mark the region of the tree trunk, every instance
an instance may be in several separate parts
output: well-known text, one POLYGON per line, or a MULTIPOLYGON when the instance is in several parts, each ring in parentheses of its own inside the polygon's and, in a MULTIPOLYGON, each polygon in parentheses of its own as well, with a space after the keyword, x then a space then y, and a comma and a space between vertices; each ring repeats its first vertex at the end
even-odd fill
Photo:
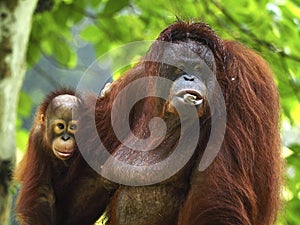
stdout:
POLYGON ((8 224, 11 200, 9 189, 11 180, 12 171, 14 167, 16 150, 15 137, 16 109, 17 108, 18 96, 25 72, 26 66, 26 51, 31 28, 31 20, 37 0, 0 0, 0 223, 4 225, 8 224))

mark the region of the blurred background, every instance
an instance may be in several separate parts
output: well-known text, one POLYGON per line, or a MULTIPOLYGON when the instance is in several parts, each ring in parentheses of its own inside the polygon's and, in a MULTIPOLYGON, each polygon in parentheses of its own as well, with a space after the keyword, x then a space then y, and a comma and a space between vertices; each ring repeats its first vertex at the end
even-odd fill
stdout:
MULTIPOLYGON (((178 19, 201 21, 208 23, 222 39, 234 39, 255 50, 268 61, 274 73, 281 100, 281 113, 282 153, 286 162, 285 174, 286 182, 282 192, 284 203, 283 209, 278 224, 300 225, 300 62, 300 0, 263 0, 259 1, 249 0, 213 0, 209 1, 193 0, 157 0, 153 1, 145 0, 88 0, 84 1, 74 0, 46 0, 38 2, 38 7, 33 15, 33 21, 27 53, 27 70, 19 97, 16 127, 17 161, 25 151, 29 132, 36 109, 45 95, 50 91, 63 86, 70 87, 76 87, 80 79, 91 63, 98 57, 110 50, 127 43, 146 40, 154 40, 163 29, 178 19)), ((98 74, 97 79, 101 80, 105 77, 98 74)))

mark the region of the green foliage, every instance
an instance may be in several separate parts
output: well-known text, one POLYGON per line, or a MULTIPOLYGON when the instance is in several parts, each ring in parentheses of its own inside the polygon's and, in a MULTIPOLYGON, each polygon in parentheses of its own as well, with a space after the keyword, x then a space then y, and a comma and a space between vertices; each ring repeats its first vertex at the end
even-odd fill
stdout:
POLYGON ((23 92, 21 92, 19 96, 18 113, 17 124, 16 141, 18 150, 24 151, 26 147, 28 139, 28 135, 29 133, 27 129, 22 128, 24 118, 28 118, 31 114, 32 108, 32 104, 31 97, 27 94, 23 92))
MULTIPOLYGON (((182 1, 160 0, 153 1, 143 0, 104 0, 100 1, 96 0, 79 1, 71 0, 56 0, 52 11, 35 15, 33 22, 32 33, 27 58, 30 65, 37 63, 42 54, 54 59, 58 65, 67 68, 75 68, 78 62, 74 43, 76 38, 92 44, 94 48, 96 56, 101 56, 109 50, 126 43, 142 40, 153 40, 163 28, 175 21, 177 17, 187 20, 195 18, 199 21, 204 21, 211 25, 221 37, 239 41, 259 52, 270 64, 274 72, 281 100, 283 127, 282 131, 283 137, 284 149, 288 149, 290 153, 286 158, 287 163, 286 170, 286 189, 283 195, 285 201, 284 213, 279 224, 300 224, 300 218, 298 214, 300 210, 300 148, 299 132, 300 128, 300 46, 299 42, 300 28, 300 2, 291 0, 280 1, 274 0, 251 1, 247 0, 215 0, 211 1, 189 0, 182 1), (85 24, 77 36, 72 35, 72 26, 85 24)), ((32 102, 22 93, 20 102, 18 126, 19 130, 17 135, 18 143, 23 143, 26 135, 22 128, 21 119, 29 115, 32 102)))
POLYGON ((81 32, 80 36, 82 39, 91 43, 96 43, 100 41, 100 37, 102 36, 96 34, 100 32, 100 31, 98 27, 97 26, 92 24, 93 25, 86 26, 81 32))
POLYGON ((111 16, 117 13, 129 4, 129 0, 121 0, 117 1, 113 0, 108 0, 106 4, 105 5, 104 9, 101 14, 101 15, 106 16, 111 16))
POLYGON ((288 192, 288 196, 285 198, 288 200, 287 207, 286 215, 286 219, 287 224, 300 224, 300 219, 299 214, 300 206, 299 202, 300 194, 300 180, 299 182, 300 174, 299 166, 300 154, 300 145, 296 144, 294 144, 288 147, 294 152, 294 153, 290 155, 290 156, 286 158, 288 166, 287 168, 286 177, 287 186, 286 191, 288 192))
POLYGON ((81 3, 72 3, 72 1, 63 1, 61 2, 57 2, 54 8, 51 12, 44 12, 44 13, 35 15, 32 27, 32 33, 27 58, 29 65, 34 65, 39 59, 42 53, 53 57, 60 64, 66 67, 70 68, 74 68, 77 63, 77 56, 74 50, 71 46, 72 40, 71 29, 73 25, 81 21, 83 14, 84 10, 80 4, 81 3))

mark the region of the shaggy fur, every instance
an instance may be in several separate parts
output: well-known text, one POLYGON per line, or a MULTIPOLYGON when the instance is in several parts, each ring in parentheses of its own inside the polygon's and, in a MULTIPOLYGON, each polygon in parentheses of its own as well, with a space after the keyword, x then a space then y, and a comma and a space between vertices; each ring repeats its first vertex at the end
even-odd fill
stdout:
MULTIPOLYGON (((269 225, 275 222, 280 204, 279 197, 280 193, 281 171, 279 124, 279 98, 272 74, 267 63, 255 52, 236 42, 221 40, 208 25, 201 23, 178 22, 163 30, 157 40, 161 41, 174 42, 192 40, 206 45, 213 53, 216 66, 214 71, 225 100, 227 114, 226 133, 219 153, 211 165, 203 172, 199 171, 199 163, 209 137, 211 112, 208 108, 200 119, 201 129, 198 146, 192 158, 184 168, 167 181, 163 183, 140 187, 120 186, 115 193, 109 207, 110 224, 165 224, 198 225, 219 224, 234 225, 238 224, 247 225, 269 225), (154 199, 159 199, 159 205, 153 204, 154 199)), ((116 158, 132 165, 147 165, 156 163, 168 156, 174 148, 178 140, 180 127, 178 121, 178 117, 168 115, 164 110, 164 102, 155 98, 148 98, 141 101, 132 108, 129 121, 133 132, 137 137, 144 138, 149 135, 148 122, 153 116, 159 116, 167 122, 168 132, 162 144, 154 150, 147 152, 137 152, 121 144, 121 140, 116 138, 111 125, 111 110, 113 102, 120 91, 134 80, 149 76, 157 76, 163 72, 159 63, 143 61, 127 72, 118 80, 113 83, 108 94, 97 100, 95 112, 98 134, 92 135, 88 132, 90 137, 83 138, 87 151, 93 152, 97 147, 94 140, 99 136, 108 150, 116 158)), ((160 54, 154 43, 146 57, 155 58, 160 54)), ((125 179, 131 179, 133 175, 123 171, 125 179)), ((145 85, 136 90, 135 94, 149 86, 145 85)), ((125 108, 126 102, 120 102, 120 109, 125 108)), ((122 119, 122 110, 120 110, 120 119, 122 119)), ((194 52, 200 56, 202 52, 194 52)), ((119 165, 111 165, 116 169, 119 165)), ((82 131, 89 129, 88 125, 82 131)))

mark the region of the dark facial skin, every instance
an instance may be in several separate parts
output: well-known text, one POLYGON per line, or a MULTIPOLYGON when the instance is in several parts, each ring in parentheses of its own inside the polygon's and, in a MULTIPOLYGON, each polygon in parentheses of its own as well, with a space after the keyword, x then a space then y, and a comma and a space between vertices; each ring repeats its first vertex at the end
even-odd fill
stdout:
POLYGON ((200 118, 203 114, 207 104, 208 90, 213 90, 213 79, 212 79, 216 66, 213 54, 208 47, 191 40, 187 40, 186 42, 178 41, 164 51, 163 55, 165 59, 172 59, 171 64, 162 64, 161 71, 161 75, 174 81, 170 88, 169 97, 167 104, 165 108, 167 112, 173 113, 177 112, 175 108, 183 108, 196 107, 200 118))
POLYGON ((72 118, 72 111, 77 107, 79 103, 78 99, 74 96, 68 95, 60 95, 53 99, 46 112, 46 119, 45 117, 46 122, 47 140, 49 145, 50 145, 53 152, 56 157, 62 160, 66 160, 70 158, 73 154, 75 149, 75 142, 74 135, 77 129, 78 125, 78 121, 72 118))

